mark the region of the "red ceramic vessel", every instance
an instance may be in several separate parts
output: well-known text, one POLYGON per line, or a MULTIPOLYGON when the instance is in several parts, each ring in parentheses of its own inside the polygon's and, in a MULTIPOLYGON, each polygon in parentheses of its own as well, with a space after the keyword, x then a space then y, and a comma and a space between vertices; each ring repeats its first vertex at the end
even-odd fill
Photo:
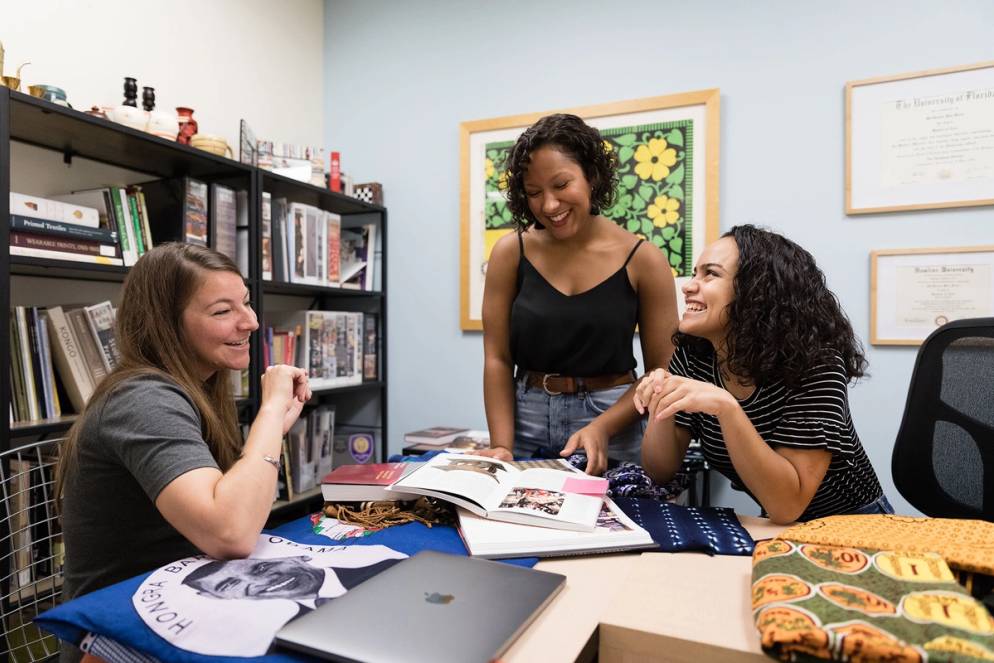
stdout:
POLYGON ((192 136, 198 133, 198 126, 197 122, 192 116, 194 110, 186 107, 176 107, 178 117, 179 127, 179 131, 177 135, 177 142, 184 144, 189 144, 192 136))

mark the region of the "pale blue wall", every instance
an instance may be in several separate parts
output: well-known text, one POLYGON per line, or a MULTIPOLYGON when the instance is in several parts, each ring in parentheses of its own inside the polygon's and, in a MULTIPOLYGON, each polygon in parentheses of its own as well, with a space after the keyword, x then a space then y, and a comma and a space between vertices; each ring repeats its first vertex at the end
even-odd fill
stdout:
MULTIPOLYGON (((460 424, 483 428, 481 335, 459 330, 459 122, 716 87, 721 89, 721 228, 752 221, 781 230, 813 252, 865 342, 869 332, 869 250, 890 247, 972 245, 994 241, 994 212, 989 208, 847 217, 843 213, 843 88, 848 80, 993 60, 994 3, 989 0, 928 2, 854 0, 750 2, 552 1, 535 0, 404 2, 327 0, 325 14, 326 146, 343 151, 342 167, 361 181, 382 181, 389 213, 389 406, 392 452, 400 449, 402 432, 431 424, 460 424)), ((852 390, 852 411, 863 442, 898 511, 909 511, 890 481, 890 451, 901 417, 915 349, 868 348, 871 376, 852 390)), ((756 508, 722 485, 714 499, 756 514, 756 508)))

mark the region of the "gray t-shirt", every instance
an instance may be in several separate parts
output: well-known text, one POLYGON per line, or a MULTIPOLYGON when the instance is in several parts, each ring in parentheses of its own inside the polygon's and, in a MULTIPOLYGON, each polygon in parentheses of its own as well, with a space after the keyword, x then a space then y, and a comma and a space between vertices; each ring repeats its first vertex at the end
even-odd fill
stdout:
POLYGON ((200 415, 192 401, 181 388, 161 377, 147 376, 126 380, 109 394, 102 405, 88 415, 80 432, 74 469, 67 477, 62 516, 65 557, 63 601, 149 571, 199 551, 162 517, 154 503, 160 492, 174 479, 193 469, 218 466, 202 436, 200 415))

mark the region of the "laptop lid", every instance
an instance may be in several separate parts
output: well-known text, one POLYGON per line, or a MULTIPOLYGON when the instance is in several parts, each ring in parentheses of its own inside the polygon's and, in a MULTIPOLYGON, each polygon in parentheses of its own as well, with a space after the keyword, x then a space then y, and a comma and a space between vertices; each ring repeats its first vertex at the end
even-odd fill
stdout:
POLYGON ((275 642, 281 646, 335 661, 455 663, 488 662, 498 657, 564 586, 565 576, 496 562, 429 551, 425 551, 398 563, 337 598, 290 622, 277 633, 275 642))

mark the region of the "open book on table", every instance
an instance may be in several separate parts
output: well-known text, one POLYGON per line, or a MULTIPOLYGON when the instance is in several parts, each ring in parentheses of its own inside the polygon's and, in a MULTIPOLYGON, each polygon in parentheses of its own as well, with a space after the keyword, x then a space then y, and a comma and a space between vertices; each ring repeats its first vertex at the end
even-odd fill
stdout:
POLYGON ((496 459, 463 454, 442 453, 436 456, 391 486, 391 490, 428 495, 456 504, 481 517, 528 525, 593 532, 606 487, 606 480, 581 473, 564 461, 554 460, 544 463, 545 467, 534 467, 535 463, 508 463, 496 459))
POLYGON ((633 521, 609 498, 605 498, 593 532, 567 531, 526 526, 484 519, 464 509, 458 509, 459 532, 470 555, 490 559, 536 556, 540 557, 563 556, 617 552, 658 547, 647 531, 633 521))

